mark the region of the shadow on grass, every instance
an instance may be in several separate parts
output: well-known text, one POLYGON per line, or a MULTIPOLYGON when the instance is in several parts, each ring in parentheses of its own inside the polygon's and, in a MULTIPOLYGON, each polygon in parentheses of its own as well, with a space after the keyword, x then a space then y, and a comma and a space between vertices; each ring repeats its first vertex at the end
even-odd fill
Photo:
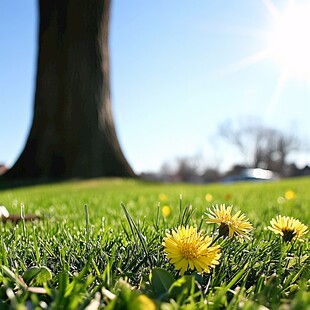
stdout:
POLYGON ((39 185, 43 185, 59 183, 67 180, 63 179, 54 179, 52 180, 43 178, 37 179, 18 179, 8 178, 2 175, 1 177, 0 175, 0 191, 3 190, 12 189, 17 188, 34 186, 39 185))
MULTIPOLYGON (((1 175, 0 178, 0 191, 3 190, 13 189, 18 188, 35 186, 44 185, 49 185, 61 183, 71 181, 85 181, 94 179, 98 179, 98 177, 86 177, 64 178, 30 178, 14 178, 4 176, 6 175, 1 175)), ((102 178, 110 178, 112 179, 120 176, 102 176, 102 178)), ((130 179, 141 180, 141 177, 136 175, 135 177, 129 178, 130 179)), ((128 176, 127 178, 124 179, 128 179, 128 176)))

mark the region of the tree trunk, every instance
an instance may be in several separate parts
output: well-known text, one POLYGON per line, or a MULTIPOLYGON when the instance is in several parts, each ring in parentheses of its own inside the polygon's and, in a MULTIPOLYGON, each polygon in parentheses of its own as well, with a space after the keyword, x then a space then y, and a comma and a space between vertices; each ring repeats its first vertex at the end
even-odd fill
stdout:
POLYGON ((111 108, 110 93, 108 39, 110 0, 39 0, 40 17, 38 65, 33 123, 24 149, 16 163, 7 173, 7 177, 22 178, 58 178, 114 176, 134 176, 134 173, 124 156, 119 145, 114 125, 111 108))

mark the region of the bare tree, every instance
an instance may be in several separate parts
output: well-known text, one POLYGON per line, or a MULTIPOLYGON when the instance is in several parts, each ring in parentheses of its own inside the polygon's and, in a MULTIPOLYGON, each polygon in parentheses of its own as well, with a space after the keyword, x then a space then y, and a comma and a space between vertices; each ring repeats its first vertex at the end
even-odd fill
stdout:
POLYGON ((284 172, 287 161, 287 157, 293 152, 302 150, 302 141, 293 133, 284 133, 276 129, 263 125, 257 118, 245 118, 247 119, 242 119, 237 122, 227 121, 219 126, 219 135, 235 147, 242 155, 244 160, 243 164, 250 168, 259 167, 273 170, 280 173, 284 172))
POLYGON ((179 157, 174 159, 170 161, 164 162, 160 170, 159 175, 162 180, 176 182, 199 182, 202 180, 203 166, 203 160, 200 154, 188 157, 179 157))
POLYGON ((16 163, 4 176, 14 178, 61 178, 84 177, 113 176, 135 176, 123 154, 118 141, 115 129, 111 110, 108 42, 110 6, 110 0, 96 0, 92 1, 78 0, 39 0, 40 21, 39 26, 38 55, 36 88, 33 123, 24 149, 16 163))
POLYGON ((193 159, 183 157, 185 158, 178 158, 177 161, 177 166, 176 170, 175 175, 179 181, 190 182, 194 180, 198 173, 198 168, 197 163, 193 159))

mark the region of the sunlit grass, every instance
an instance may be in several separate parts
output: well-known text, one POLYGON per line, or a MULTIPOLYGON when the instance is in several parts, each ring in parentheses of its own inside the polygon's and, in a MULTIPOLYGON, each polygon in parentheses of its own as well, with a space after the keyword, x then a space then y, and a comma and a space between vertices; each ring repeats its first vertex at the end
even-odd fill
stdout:
POLYGON ((31 302, 35 306, 56 309, 82 309, 91 303, 101 308, 122 309, 127 305, 145 302, 160 307, 169 304, 170 309, 183 306, 211 309, 246 306, 250 309, 258 309, 259 305, 276 307, 284 303, 300 306, 310 301, 309 284, 309 235, 304 235, 305 242, 282 242, 282 238, 267 229, 271 219, 278 215, 294 217, 307 225, 310 221, 309 207, 310 201, 310 178, 301 178, 274 182, 254 183, 198 185, 176 184, 161 184, 122 179, 78 181, 0 191, 0 205, 5 205, 11 214, 20 214, 22 204, 26 214, 37 214, 42 218, 35 223, 21 221, 17 224, 2 224, 0 260, 2 267, 0 293, 0 304, 16 306, 31 302), (215 242, 221 246, 220 262, 210 274, 201 275, 189 270, 183 278, 165 256, 162 243, 167 231, 182 225, 192 225, 215 239, 217 226, 206 222, 202 217, 207 208, 224 203, 228 206, 233 205, 235 212, 242 210, 253 225, 252 237, 244 242, 221 238, 215 242), (51 272, 51 279, 44 268, 51 272))

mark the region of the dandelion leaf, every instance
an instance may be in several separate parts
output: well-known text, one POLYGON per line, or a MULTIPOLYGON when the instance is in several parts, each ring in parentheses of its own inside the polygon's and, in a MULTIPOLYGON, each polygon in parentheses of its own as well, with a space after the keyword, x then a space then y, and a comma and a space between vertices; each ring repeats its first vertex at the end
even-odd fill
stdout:
POLYGON ((159 268, 154 268, 151 273, 150 276, 150 282, 154 293, 158 296, 163 295, 161 294, 166 294, 171 286, 175 281, 175 279, 172 274, 171 274, 167 271, 165 269, 159 268))

